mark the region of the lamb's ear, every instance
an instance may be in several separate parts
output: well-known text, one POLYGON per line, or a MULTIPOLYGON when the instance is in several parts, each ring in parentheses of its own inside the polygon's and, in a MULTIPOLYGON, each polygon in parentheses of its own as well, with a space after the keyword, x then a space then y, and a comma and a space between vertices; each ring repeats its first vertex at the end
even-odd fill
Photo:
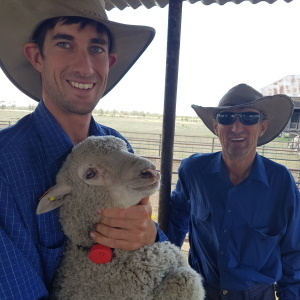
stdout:
POLYGON ((71 186, 70 186, 66 184, 58 184, 48 190, 41 198, 38 205, 36 212, 38 214, 46 213, 59 207, 63 204, 63 200, 65 196, 71 192, 71 186))

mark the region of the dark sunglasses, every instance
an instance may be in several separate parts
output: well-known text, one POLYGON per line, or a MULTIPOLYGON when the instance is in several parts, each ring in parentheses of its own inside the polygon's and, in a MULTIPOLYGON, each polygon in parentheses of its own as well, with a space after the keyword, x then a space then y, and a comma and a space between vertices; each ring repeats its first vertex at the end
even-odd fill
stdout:
POLYGON ((216 119, 219 124, 224 125, 232 125, 235 121, 238 115, 240 122, 244 125, 252 125, 256 124, 263 118, 261 113, 254 112, 250 111, 238 113, 226 111, 225 112, 221 112, 217 114, 216 119))

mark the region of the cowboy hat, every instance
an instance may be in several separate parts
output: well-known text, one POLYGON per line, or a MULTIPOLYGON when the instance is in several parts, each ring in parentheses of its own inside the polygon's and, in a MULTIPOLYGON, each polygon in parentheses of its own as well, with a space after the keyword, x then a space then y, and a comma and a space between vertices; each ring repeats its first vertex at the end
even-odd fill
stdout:
POLYGON ((132 66, 149 45, 154 37, 155 31, 153 28, 145 26, 139 26, 116 23, 108 20, 105 10, 104 0, 38 0, 1 0, 0 18, 1 22, 0 31, 1 40, 0 51, 0 66, 6 75, 18 89, 35 100, 39 101, 42 97, 40 73, 34 69, 23 53, 23 46, 29 42, 33 32, 41 22, 47 19, 64 16, 78 16, 94 20, 103 24, 107 27, 111 34, 113 42, 113 52, 117 54, 117 62, 109 72, 106 90, 104 94, 108 93, 120 80, 132 66))
POLYGON ((204 107, 196 105, 192 105, 192 107, 208 128, 212 132, 215 134, 213 127, 213 121, 216 117, 216 116, 220 111, 247 108, 255 109, 263 113, 269 121, 268 127, 263 136, 258 138, 258 146, 268 143, 278 136, 283 130, 288 122, 293 112, 293 108, 294 106, 291 98, 286 95, 280 94, 272 96, 264 96, 260 93, 248 85, 244 84, 240 84, 230 89, 224 96, 223 96, 218 105, 218 107, 204 107))

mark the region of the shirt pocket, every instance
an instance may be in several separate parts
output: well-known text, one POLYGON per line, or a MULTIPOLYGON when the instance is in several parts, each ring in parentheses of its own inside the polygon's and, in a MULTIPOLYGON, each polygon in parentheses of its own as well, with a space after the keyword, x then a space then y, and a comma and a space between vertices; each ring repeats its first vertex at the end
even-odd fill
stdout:
POLYGON ((40 248, 41 257, 43 268, 46 285, 49 288, 50 285, 53 280, 54 276, 63 256, 64 245, 59 247, 53 248, 48 248, 40 245, 39 250, 40 248))
POLYGON ((62 230, 59 220, 59 210, 58 209, 42 214, 36 216, 39 232, 39 248, 45 279, 47 286, 51 283, 57 268, 62 258, 64 248, 66 240, 66 238, 62 230))
POLYGON ((206 204, 201 201, 201 202, 193 204, 191 208, 191 211, 194 216, 197 220, 202 221, 202 222, 207 221, 210 215, 210 210, 206 204))
POLYGON ((261 269, 266 264, 270 257, 279 254, 279 242, 281 235, 280 233, 271 235, 267 233, 269 231, 265 228, 252 228, 248 227, 246 232, 248 233, 244 236, 243 243, 241 246, 241 262, 246 265, 250 265, 256 270, 261 269))
POLYGON ((210 244, 212 241, 212 229, 213 231, 211 224, 211 214, 210 210, 207 206, 203 205, 199 205, 198 207, 193 210, 191 222, 192 222, 192 225, 190 229, 190 233, 196 237, 201 244, 206 244, 206 243, 210 244))

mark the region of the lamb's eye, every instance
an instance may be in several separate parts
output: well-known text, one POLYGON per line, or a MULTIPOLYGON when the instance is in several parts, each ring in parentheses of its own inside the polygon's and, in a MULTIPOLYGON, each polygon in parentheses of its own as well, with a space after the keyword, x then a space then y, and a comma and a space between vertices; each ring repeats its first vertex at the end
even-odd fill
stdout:
POLYGON ((94 178, 97 173, 97 171, 93 169, 89 169, 85 174, 85 179, 90 179, 94 178))

